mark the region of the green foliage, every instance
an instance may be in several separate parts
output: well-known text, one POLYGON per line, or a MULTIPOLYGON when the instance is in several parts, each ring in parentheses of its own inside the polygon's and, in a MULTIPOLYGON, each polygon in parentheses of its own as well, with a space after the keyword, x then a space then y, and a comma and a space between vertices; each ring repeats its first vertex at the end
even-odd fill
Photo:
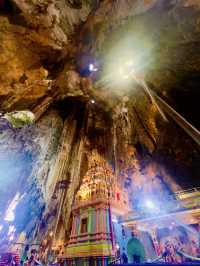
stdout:
POLYGON ((8 120, 14 128, 20 128, 28 124, 29 124, 33 123, 34 119, 34 115, 31 112, 27 111, 18 111, 20 112, 16 112, 6 113, 8 114, 4 115, 4 118, 8 120))

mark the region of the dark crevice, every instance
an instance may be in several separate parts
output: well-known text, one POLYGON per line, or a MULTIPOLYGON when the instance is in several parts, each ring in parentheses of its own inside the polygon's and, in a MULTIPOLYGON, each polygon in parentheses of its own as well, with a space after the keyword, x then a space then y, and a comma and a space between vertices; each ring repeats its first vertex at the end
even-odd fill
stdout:
POLYGON ((60 115, 64 121, 66 118, 67 117, 74 112, 75 114, 75 119, 76 117, 77 121, 81 121, 83 118, 85 107, 85 102, 79 97, 68 97, 67 99, 54 103, 52 107, 58 110, 60 115))
POLYGON ((15 14, 20 12, 20 11, 14 3, 13 1, 9 0, 0 0, 0 14, 15 14))
POLYGON ((143 122, 143 120, 141 119, 139 114, 134 106, 133 107, 133 108, 139 122, 142 126, 149 139, 150 139, 155 149, 157 148, 157 145, 154 139, 149 132, 149 131, 143 122))
POLYGON ((0 15, 7 16, 10 23, 10 24, 23 26, 27 27, 28 25, 21 11, 18 7, 13 1, 9 0, 0 0, 0 15))

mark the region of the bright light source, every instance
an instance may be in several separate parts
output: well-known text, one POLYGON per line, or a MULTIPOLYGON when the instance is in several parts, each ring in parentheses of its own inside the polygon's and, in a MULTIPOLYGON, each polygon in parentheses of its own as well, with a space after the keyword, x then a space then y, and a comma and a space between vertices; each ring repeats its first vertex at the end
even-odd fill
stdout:
MULTIPOLYGON (((122 40, 117 41, 115 45, 112 45, 108 51, 105 55, 103 59, 103 64, 100 75, 102 75, 101 82, 101 87, 105 86, 116 94, 121 95, 127 91, 134 90, 134 86, 136 82, 135 76, 142 75, 143 78, 147 72, 148 73, 150 66, 152 66, 153 57, 152 48, 156 45, 152 42, 151 37, 149 40, 148 36, 138 36, 138 31, 130 35, 128 30, 128 34, 123 36, 122 40)), ((108 42, 113 39, 108 37, 108 42)))
POLYGON ((130 84, 134 81, 135 65, 132 60, 125 58, 121 58, 123 59, 114 60, 109 64, 108 65, 105 71, 106 71, 105 78, 101 80, 113 88, 119 92, 123 89, 123 90, 129 87, 130 84))
POLYGON ((145 203, 145 206, 150 209, 155 209, 155 206, 153 202, 149 200, 148 199, 145 203))
POLYGON ((94 104, 95 102, 94 98, 93 100, 92 98, 91 103, 94 104))
POLYGON ((126 65, 130 67, 133 67, 134 64, 132 60, 130 60, 126 62, 126 65))
POLYGON ((20 193, 18 192, 13 199, 9 205, 5 215, 4 220, 7 221, 11 222, 14 221, 15 217, 15 215, 14 211, 19 202, 21 198, 20 197, 20 193))
POLYGON ((117 242, 116 247, 116 249, 119 250, 120 248, 119 244, 117 242))
POLYGON ((128 62, 122 63, 122 64, 119 68, 119 73, 122 79, 127 79, 131 77, 133 72, 133 62, 129 60, 130 61, 126 61, 128 62))
POLYGON ((11 225, 10 227, 9 225, 8 236, 14 235, 13 234, 16 230, 14 226, 15 225, 11 225))
POLYGON ((11 235, 9 238, 10 242, 11 241, 14 239, 14 235, 11 235))
POLYGON ((124 67, 120 67, 119 69, 119 73, 122 78, 124 79, 128 79, 129 77, 128 73, 126 74, 124 69, 122 68, 124 67))
POLYGON ((146 228, 140 225, 138 225, 137 228, 137 230, 142 231, 146 231, 146 228))
POLYGON ((4 220, 10 222, 14 221, 15 217, 15 215, 13 211, 14 210, 7 210, 6 216, 5 216, 4 220))
POLYGON ((98 71, 98 68, 94 66, 95 65, 91 63, 90 65, 89 63, 89 70, 90 72, 94 72, 98 71))

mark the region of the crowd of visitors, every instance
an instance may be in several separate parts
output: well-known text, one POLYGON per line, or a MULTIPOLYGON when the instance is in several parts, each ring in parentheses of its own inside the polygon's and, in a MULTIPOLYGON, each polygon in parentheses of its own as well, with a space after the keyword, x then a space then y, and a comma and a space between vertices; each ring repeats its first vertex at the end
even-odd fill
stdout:
POLYGON ((178 238, 174 238, 170 241, 171 240, 167 240, 164 244, 164 246, 162 252, 162 256, 164 261, 170 263, 175 263, 188 262, 192 260, 192 258, 194 259, 199 257, 200 255, 200 250, 197 244, 193 239, 188 247, 186 243, 182 243, 178 238))

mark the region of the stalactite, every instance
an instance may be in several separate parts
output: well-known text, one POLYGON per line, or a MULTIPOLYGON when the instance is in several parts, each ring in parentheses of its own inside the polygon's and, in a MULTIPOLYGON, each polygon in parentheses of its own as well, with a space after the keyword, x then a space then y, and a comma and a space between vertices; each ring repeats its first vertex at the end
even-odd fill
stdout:
POLYGON ((82 137, 74 147, 73 155, 77 154, 76 155, 76 159, 72 161, 70 166, 71 172, 70 170, 71 173, 69 191, 68 189, 67 194, 63 204, 63 211, 62 215, 66 231, 67 230, 69 230, 69 224, 68 224, 71 212, 71 208, 74 198, 76 192, 80 185, 82 176, 80 176, 81 168, 83 160, 84 151, 84 147, 85 143, 84 137, 82 137))
POLYGON ((115 166, 116 172, 116 176, 119 176, 120 172, 121 170, 122 172, 122 160, 125 161, 127 157, 127 151, 128 147, 131 142, 132 132, 129 110, 128 105, 128 98, 124 96, 122 103, 118 104, 115 108, 113 115, 113 149, 115 166))
POLYGON ((78 121, 76 117, 76 110, 74 110, 69 117, 65 120, 62 134, 60 142, 61 143, 53 175, 53 182, 51 187, 51 191, 54 191, 54 194, 50 201, 49 200, 48 208, 43 218, 47 217, 49 212, 53 211, 56 205, 56 216, 52 216, 50 220, 46 221, 48 225, 46 229, 46 235, 51 229, 53 232, 53 237, 51 245, 58 246, 58 243, 65 241, 65 236, 62 232, 69 230, 69 224, 71 211, 71 207, 73 202, 74 196, 80 184, 81 176, 82 164, 84 153, 85 138, 83 132, 83 127, 84 123, 78 126, 78 121))
POLYGON ((116 124, 114 120, 113 125, 113 153, 114 157, 115 171, 116 176, 118 174, 118 170, 117 155, 117 139, 116 128, 116 124))
POLYGON ((43 240, 45 235, 48 240, 48 232, 53 231, 53 237, 55 237, 59 221, 59 218, 61 214, 63 195, 67 188, 67 182, 69 179, 68 168, 69 168, 68 164, 71 152, 72 145, 74 140, 74 136, 77 126, 77 122, 73 119, 73 115, 71 115, 65 120, 60 141, 60 145, 55 164, 53 170, 48 177, 48 181, 49 185, 47 188, 46 207, 45 213, 44 213, 40 222, 37 227, 35 232, 34 237, 39 242, 43 240))
POLYGON ((56 185, 58 182, 59 181, 65 179, 68 169, 68 162, 70 154, 71 148, 73 141, 74 136, 76 128, 76 121, 72 120, 72 118, 70 117, 65 120, 62 134, 60 142, 60 146, 59 153, 57 157, 56 164, 54 168, 53 178, 53 182, 51 190, 55 192, 53 193, 56 193, 55 188, 56 190, 56 185))
POLYGON ((156 142, 154 138, 149 131, 143 122, 140 116, 137 111, 137 109, 133 106, 134 113, 135 113, 139 123, 141 124, 144 130, 144 131, 149 139, 150 139, 154 147, 155 150, 157 148, 157 146, 156 142))
POLYGON ((45 98, 40 104, 35 107, 32 111, 33 112, 35 116, 35 120, 37 121, 47 110, 53 101, 54 99, 55 98, 49 96, 45 98))

